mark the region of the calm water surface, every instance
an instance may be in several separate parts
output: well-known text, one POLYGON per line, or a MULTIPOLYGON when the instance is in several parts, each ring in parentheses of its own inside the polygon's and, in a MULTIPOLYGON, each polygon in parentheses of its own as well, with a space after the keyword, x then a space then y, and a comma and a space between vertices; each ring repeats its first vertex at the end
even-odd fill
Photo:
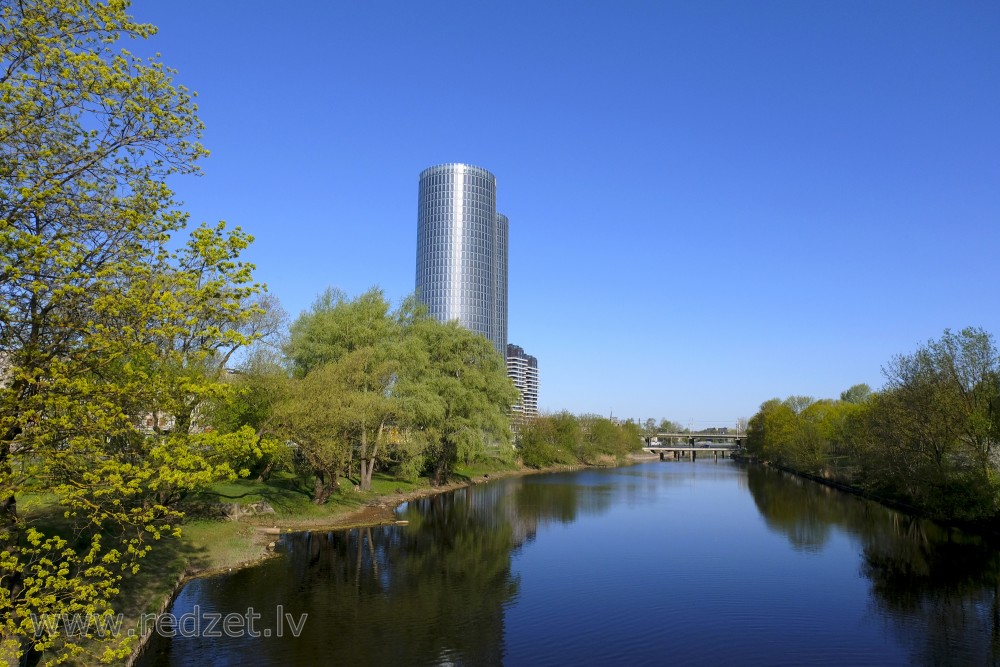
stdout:
POLYGON ((196 615, 260 613, 253 626, 259 637, 158 637, 143 657, 142 665, 783 665, 1000 665, 1000 553, 981 541, 782 473, 725 461, 653 462, 619 469, 530 476, 493 482, 412 503, 398 510, 409 525, 289 535, 282 543, 283 557, 232 574, 193 581, 179 595, 171 612, 189 615, 188 631, 196 615), (298 639, 291 636, 303 613, 307 614, 298 639))

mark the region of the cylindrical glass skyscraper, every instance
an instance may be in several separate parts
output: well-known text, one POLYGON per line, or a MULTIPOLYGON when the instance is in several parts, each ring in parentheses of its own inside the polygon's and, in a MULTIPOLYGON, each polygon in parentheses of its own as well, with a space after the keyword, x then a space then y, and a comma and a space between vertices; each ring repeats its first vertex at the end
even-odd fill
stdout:
POLYGON ((497 335, 496 342, 500 351, 505 354, 508 338, 508 248, 509 222, 507 216, 498 213, 496 217, 495 234, 494 275, 497 335))
POLYGON ((507 219, 496 212, 496 179, 488 170, 464 164, 452 163, 424 169, 419 179, 416 269, 416 296, 428 308, 431 315, 440 321, 457 320, 461 326, 487 337, 501 353, 505 353, 507 341, 507 219))

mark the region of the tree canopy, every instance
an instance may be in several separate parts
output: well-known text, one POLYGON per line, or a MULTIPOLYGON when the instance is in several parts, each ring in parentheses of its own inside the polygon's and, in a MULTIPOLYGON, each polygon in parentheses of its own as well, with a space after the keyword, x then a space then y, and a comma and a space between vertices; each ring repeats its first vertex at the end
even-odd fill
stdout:
POLYGON ((252 324, 259 312, 253 300, 262 287, 253 282, 252 267, 239 259, 252 237, 222 225, 198 227, 179 249, 170 240, 188 224, 165 181, 172 175, 197 173, 197 160, 207 154, 198 142, 202 128, 191 93, 173 83, 173 72, 155 59, 142 60, 117 46, 121 39, 148 37, 156 28, 132 21, 125 1, 55 0, 0 1, 0 344, 0 649, 11 660, 32 652, 54 662, 88 650, 107 660, 127 654, 129 642, 82 643, 54 630, 35 634, 33 617, 80 612, 108 615, 123 576, 134 572, 152 542, 175 531, 175 502, 196 485, 236 474, 219 450, 247 444, 244 432, 221 436, 200 431, 195 424, 200 403, 226 389, 217 377, 228 358, 256 336, 252 324), (70 525, 62 528, 18 512, 18 498, 33 494, 52 496, 70 525))
POLYGON ((879 495, 907 503, 940 518, 983 521, 995 519, 1000 509, 1000 357, 991 335, 979 328, 968 328, 956 333, 946 329, 940 339, 929 341, 911 354, 897 355, 882 369, 887 383, 876 393, 863 383, 842 392, 839 401, 794 397, 766 401, 749 423, 747 448, 758 457, 808 472, 839 477, 879 495))
POLYGON ((411 299, 393 311, 380 290, 374 288, 352 299, 337 290, 327 290, 293 322, 285 349, 291 372, 291 389, 275 409, 274 432, 296 445, 314 477, 313 500, 321 505, 340 488, 340 480, 357 472, 359 490, 370 488, 375 468, 392 469, 405 478, 427 470, 438 484, 446 481, 459 462, 471 462, 486 455, 512 458, 509 411, 517 392, 508 378, 504 361, 487 340, 452 323, 438 323, 411 299))
POLYGON ((525 464, 532 467, 539 468, 555 464, 604 464, 614 461, 622 461, 629 453, 642 449, 645 430, 631 421, 620 424, 596 415, 575 416, 567 412, 538 416, 520 428, 520 453, 525 464))

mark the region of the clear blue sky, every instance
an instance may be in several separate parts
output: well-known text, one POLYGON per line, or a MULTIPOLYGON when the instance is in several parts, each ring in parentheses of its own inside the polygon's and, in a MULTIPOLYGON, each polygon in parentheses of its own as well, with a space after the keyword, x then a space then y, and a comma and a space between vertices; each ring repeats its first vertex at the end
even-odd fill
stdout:
POLYGON ((377 284, 395 301, 414 290, 417 174, 429 165, 462 161, 487 168, 498 177, 498 208, 510 218, 509 338, 539 358, 542 409, 672 419, 696 426, 726 425, 755 413, 763 400, 795 394, 832 398, 856 382, 882 387, 881 366, 952 327, 979 326, 1000 336, 1000 4, 993 0, 936 2, 806 1, 300 2, 138 1, 132 14, 160 26, 160 34, 136 51, 159 50, 179 82, 198 92, 207 149, 203 176, 173 183, 193 222, 225 220, 256 235, 249 259, 293 318, 329 284, 355 294, 377 284))

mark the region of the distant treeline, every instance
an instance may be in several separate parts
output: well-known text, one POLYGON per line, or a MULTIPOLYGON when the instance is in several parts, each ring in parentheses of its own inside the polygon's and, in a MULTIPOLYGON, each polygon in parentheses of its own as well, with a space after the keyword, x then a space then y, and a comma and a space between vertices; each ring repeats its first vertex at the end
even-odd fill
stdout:
POLYGON ((582 464, 593 465, 621 461, 631 452, 640 450, 642 446, 642 429, 631 421, 620 424, 596 415, 575 416, 565 411, 557 414, 540 416, 521 426, 518 441, 520 455, 524 464, 536 468, 559 464, 582 464))
POLYGON ((845 482, 871 493, 912 506, 933 517, 950 521, 995 522, 1000 515, 1000 360, 992 336, 979 328, 967 328, 956 334, 946 329, 940 340, 932 340, 912 354, 895 356, 882 370, 887 382, 882 390, 873 393, 867 385, 855 385, 841 394, 839 400, 796 396, 766 401, 748 424, 747 450, 753 456, 798 470, 845 482))

